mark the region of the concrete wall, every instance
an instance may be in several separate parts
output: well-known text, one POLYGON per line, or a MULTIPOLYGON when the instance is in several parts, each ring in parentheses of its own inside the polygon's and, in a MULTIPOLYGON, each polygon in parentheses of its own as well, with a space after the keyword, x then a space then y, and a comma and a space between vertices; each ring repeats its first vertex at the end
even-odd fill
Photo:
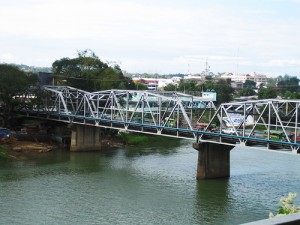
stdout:
POLYGON ((283 216, 276 217, 269 219, 261 220, 248 223, 242 224, 243 225, 279 225, 299 225, 300 223, 300 213, 294 213, 296 214, 291 214, 283 216))
POLYGON ((198 179, 223 178, 227 178, 230 177, 230 151, 234 146, 223 145, 219 144, 203 142, 204 143, 194 143, 192 147, 199 151, 198 152, 197 178, 198 179))
POLYGON ((72 128, 71 144, 70 147, 70 151, 93 151, 100 150, 101 148, 101 135, 100 128, 91 126, 77 125, 72 128))

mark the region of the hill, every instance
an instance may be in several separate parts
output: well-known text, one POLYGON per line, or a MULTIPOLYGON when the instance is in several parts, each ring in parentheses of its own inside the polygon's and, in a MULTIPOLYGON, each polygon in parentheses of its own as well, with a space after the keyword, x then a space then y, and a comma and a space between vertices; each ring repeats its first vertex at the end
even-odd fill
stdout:
POLYGON ((52 71, 51 67, 40 67, 30 66, 22 64, 10 64, 16 66, 20 69, 26 72, 30 72, 35 73, 42 72, 51 73, 52 71))

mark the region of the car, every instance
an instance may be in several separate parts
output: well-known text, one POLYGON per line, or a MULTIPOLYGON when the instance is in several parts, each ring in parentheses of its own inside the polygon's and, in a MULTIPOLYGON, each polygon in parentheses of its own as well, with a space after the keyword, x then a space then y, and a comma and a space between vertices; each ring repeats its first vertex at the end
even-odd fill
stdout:
MULTIPOLYGON (((236 130, 233 128, 225 128, 227 129, 222 129, 222 132, 226 134, 234 134, 235 135, 236 134, 236 130)), ((238 136, 239 134, 239 132, 237 131, 238 136)))

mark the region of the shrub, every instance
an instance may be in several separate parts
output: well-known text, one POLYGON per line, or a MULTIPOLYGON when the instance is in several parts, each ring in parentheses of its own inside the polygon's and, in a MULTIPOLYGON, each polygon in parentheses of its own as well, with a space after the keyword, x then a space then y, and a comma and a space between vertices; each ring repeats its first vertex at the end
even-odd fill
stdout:
POLYGON ((284 198, 286 197, 281 198, 280 200, 282 204, 278 208, 278 213, 279 214, 275 215, 271 212, 270 211, 269 218, 272 218, 278 216, 282 216, 299 212, 300 211, 300 207, 295 205, 294 204, 294 199, 296 198, 297 194, 295 193, 290 193, 289 192, 288 197, 284 198))

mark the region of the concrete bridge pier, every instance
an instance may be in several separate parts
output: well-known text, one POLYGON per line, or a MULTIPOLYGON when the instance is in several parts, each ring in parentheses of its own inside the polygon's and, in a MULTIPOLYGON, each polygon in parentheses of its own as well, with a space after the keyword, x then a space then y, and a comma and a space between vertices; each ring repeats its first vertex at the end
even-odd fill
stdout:
POLYGON ((91 151, 100 150, 101 146, 101 135, 100 128, 91 126, 79 125, 75 125, 72 129, 71 143, 70 147, 70 151, 91 151))
POLYGON ((205 142, 201 143, 193 143, 193 148, 197 150, 198 150, 198 156, 197 175, 197 179, 201 179, 222 178, 226 178, 230 177, 230 151, 234 146, 225 145, 205 142))

